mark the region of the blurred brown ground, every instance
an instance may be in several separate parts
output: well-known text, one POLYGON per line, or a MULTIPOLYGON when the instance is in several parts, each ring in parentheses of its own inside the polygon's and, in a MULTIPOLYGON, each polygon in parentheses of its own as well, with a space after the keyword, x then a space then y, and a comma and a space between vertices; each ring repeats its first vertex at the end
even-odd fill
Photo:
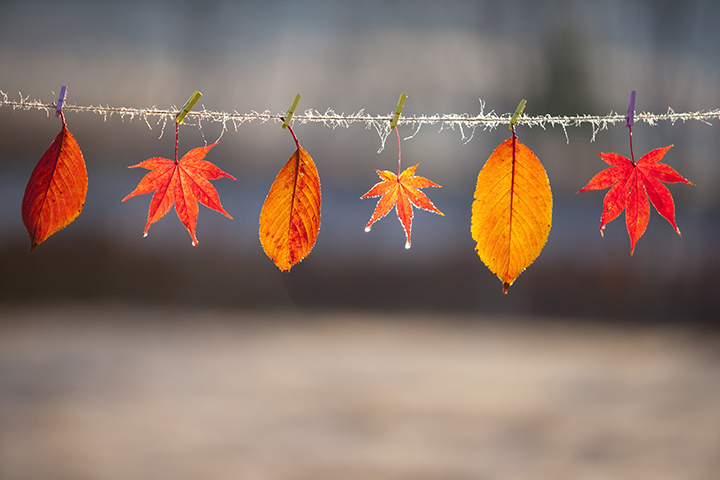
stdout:
POLYGON ((320 314, 198 310, 136 309, 85 306, 58 308, 3 307, 0 313, 0 477, 4 479, 298 479, 717 479, 720 471, 720 349, 717 335, 689 326, 652 325, 632 326, 535 318, 327 313, 320 314))

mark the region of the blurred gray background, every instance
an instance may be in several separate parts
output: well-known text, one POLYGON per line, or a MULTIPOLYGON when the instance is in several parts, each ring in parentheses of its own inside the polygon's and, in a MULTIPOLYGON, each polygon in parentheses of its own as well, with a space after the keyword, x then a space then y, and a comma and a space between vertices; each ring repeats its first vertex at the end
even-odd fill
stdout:
MULTIPOLYGON (((717 126, 699 122, 635 124, 634 155, 674 143, 664 160, 696 185, 671 184, 681 238, 655 210, 632 258, 623 215, 598 234, 604 191, 574 194, 606 165, 596 153, 612 151, 629 156, 628 131, 619 124, 592 137, 590 126, 564 130, 518 127, 518 136, 544 162, 554 194, 553 226, 545 250, 503 296, 499 280, 479 261, 470 234, 470 209, 478 171, 509 130, 478 131, 465 143, 459 131, 425 127, 403 144, 403 163, 444 187, 426 191, 445 217, 416 210, 410 251, 394 212, 364 233, 376 201, 358 198, 378 181, 375 169, 396 169, 396 145, 392 136, 381 154, 378 133, 361 125, 332 129, 317 123, 295 126, 296 135, 318 165, 323 189, 322 226, 314 251, 285 275, 263 253, 257 235, 259 212, 274 177, 295 149, 290 135, 274 123, 249 122, 227 132, 206 158, 237 178, 213 181, 232 220, 201 206, 197 249, 172 211, 142 238, 150 195, 121 202, 145 172, 125 168, 153 156, 173 156, 173 129, 142 121, 70 112, 65 117, 84 154, 90 179, 87 201, 79 219, 31 253, 19 208, 30 172, 59 130, 61 122, 41 111, 0 110, 0 344, 0 478, 714 478, 720 468, 720 390, 715 322, 720 312, 720 200, 717 126)), ((285 112, 296 92, 303 94, 299 108, 390 115, 401 91, 408 94, 404 115, 481 112, 509 113, 526 97, 528 115, 625 112, 630 91, 637 90, 637 112, 704 111, 720 107, 720 3, 709 1, 202 1, 57 2, 0 0, 0 91, 53 103, 61 86, 67 84, 69 104, 167 108, 182 105, 195 89, 203 93, 200 104, 211 110, 285 112)), ((181 127, 180 153, 220 137, 220 123, 181 127)))
MULTIPOLYGON (((89 173, 89 192, 82 216, 31 255, 24 254, 29 242, 19 214, 22 194, 32 168, 59 130, 59 122, 42 112, 0 109, 2 179, 0 300, 7 302, 70 300, 102 300, 199 305, 424 309, 644 317, 714 317, 718 312, 718 192, 716 128, 699 122, 635 126, 635 155, 674 143, 665 160, 697 185, 671 185, 682 239, 653 209, 648 229, 631 258, 623 216, 608 226, 604 240, 598 232, 604 192, 574 194, 605 165, 596 153, 610 150, 629 156, 627 129, 620 125, 599 133, 593 144, 590 126, 568 129, 569 145, 562 129, 519 128, 520 139, 533 149, 548 170, 555 201, 553 228, 542 255, 516 282, 509 297, 498 295, 501 285, 477 257, 469 232, 470 211, 476 176, 492 150, 510 134, 506 128, 477 133, 465 144, 459 132, 426 127, 403 145, 404 166, 420 163, 418 172, 444 186, 427 192, 446 217, 416 212, 412 250, 405 251, 402 228, 393 213, 364 234, 375 201, 358 199, 378 180, 374 169, 395 169, 396 148, 393 138, 379 155, 379 135, 359 124, 333 130, 316 123, 296 127, 296 134, 318 164, 324 195, 321 232, 312 254, 288 275, 281 274, 265 256, 256 237, 259 212, 272 180, 294 149, 290 135, 275 124, 248 123, 225 134, 208 159, 239 179, 214 181, 232 221, 202 207, 198 223, 199 248, 190 248, 187 234, 173 212, 152 227, 148 238, 141 238, 150 196, 119 202, 136 185, 144 172, 125 168, 153 156, 173 156, 172 127, 159 139, 161 126, 85 113, 68 113, 67 122, 83 150, 89 173)), ((203 91, 202 104, 210 110, 285 112, 296 92, 303 95, 299 108, 389 115, 402 91, 409 95, 404 114, 479 113, 481 98, 489 111, 512 113, 520 98, 528 98, 528 115, 625 112, 630 90, 638 90, 637 110, 653 112, 706 110, 720 106, 720 90, 717 85, 720 6, 712 2, 367 2, 69 2, 3 2, 0 23, 0 88, 13 98, 23 95, 53 103, 61 85, 69 86, 68 103, 163 108, 182 105, 194 90, 203 91)), ((221 124, 205 123, 202 130, 188 125, 181 130, 180 153, 220 137, 221 124)))

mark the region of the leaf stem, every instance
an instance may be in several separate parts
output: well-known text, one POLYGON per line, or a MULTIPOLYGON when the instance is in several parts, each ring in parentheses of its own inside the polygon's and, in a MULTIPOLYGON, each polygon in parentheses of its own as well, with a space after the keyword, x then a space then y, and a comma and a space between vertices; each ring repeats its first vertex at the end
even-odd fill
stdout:
POLYGON ((632 126, 634 123, 635 108, 636 100, 636 91, 632 90, 630 95, 627 113, 626 114, 626 125, 629 129, 630 148, 631 158, 633 166, 637 165, 634 158, 633 146, 632 141, 632 126))
POLYGON ((633 146, 633 144, 632 125, 628 125, 629 133, 629 138, 630 148, 631 160, 634 167, 636 164, 634 157, 633 146))
MULTIPOLYGON (((295 143, 297 148, 299 149, 300 145, 299 146, 299 142, 291 126, 288 123, 287 127, 291 134, 295 143)), ((285 119, 284 117, 280 117, 283 121, 284 123, 285 119)))
POLYGON ((398 178, 400 177, 401 173, 401 147, 399 133, 398 128, 395 128, 396 133, 398 142, 398 178))
POLYGON ((177 165, 178 161, 178 153, 179 133, 179 123, 176 123, 175 126, 176 131, 175 146, 174 161, 177 165))

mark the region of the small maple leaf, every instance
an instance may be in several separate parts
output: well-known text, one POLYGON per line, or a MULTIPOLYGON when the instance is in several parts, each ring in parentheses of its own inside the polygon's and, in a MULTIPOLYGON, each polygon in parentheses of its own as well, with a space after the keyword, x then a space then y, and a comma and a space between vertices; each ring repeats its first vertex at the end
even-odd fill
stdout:
POLYGON ((218 143, 193 149, 188 152, 178 161, 166 158, 156 157, 127 168, 143 167, 151 170, 139 183, 136 189, 124 198, 122 202, 134 196, 155 191, 149 206, 148 219, 143 234, 147 236, 150 225, 164 216, 174 204, 177 215, 190 234, 194 247, 198 243, 195 232, 199 210, 198 202, 228 217, 232 218, 223 208, 220 202, 218 193, 209 181, 225 177, 236 180, 233 176, 226 173, 210 162, 203 160, 208 151, 218 143))
POLYGON ((429 187, 442 187, 426 178, 414 175, 419 164, 408 168, 398 175, 386 170, 385 171, 375 170, 383 181, 378 183, 360 198, 381 197, 378 201, 373 214, 365 229, 368 233, 373 223, 379 220, 390 212, 395 205, 398 217, 405 231, 406 237, 406 248, 411 248, 411 233, 413 214, 412 205, 444 216, 442 212, 438 210, 426 195, 419 189, 429 187))
POLYGON ((673 145, 650 151, 635 163, 625 157, 615 153, 600 153, 601 158, 611 166, 595 175, 586 186, 577 192, 604 189, 612 186, 604 198, 600 229, 602 234, 607 224, 616 218, 625 210, 626 223, 631 242, 631 255, 633 254, 636 243, 645 231, 649 220, 650 209, 648 197, 659 213, 680 233, 675 221, 675 210, 672 194, 662 182, 693 184, 669 166, 659 162, 673 145))

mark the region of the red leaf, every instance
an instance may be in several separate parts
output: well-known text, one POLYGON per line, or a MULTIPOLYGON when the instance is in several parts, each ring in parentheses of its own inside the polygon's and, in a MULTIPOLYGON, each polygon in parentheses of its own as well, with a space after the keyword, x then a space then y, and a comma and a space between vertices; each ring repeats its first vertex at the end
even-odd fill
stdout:
POLYGON ((210 162, 203 160, 208 151, 218 143, 194 149, 186 153, 179 162, 166 158, 155 157, 128 168, 140 167, 152 170, 143 177, 135 190, 125 197, 122 202, 134 196, 155 191, 149 206, 148 219, 143 234, 147 236, 150 225, 164 216, 174 204, 177 215, 190 234, 194 247, 198 243, 195 232, 199 210, 198 202, 228 217, 232 218, 223 208, 220 202, 218 193, 209 181, 225 177, 236 180, 233 176, 226 173, 210 162))
POLYGON ((618 217, 625 210, 627 228, 631 242, 631 255, 633 254, 636 243, 643 234, 648 224, 650 211, 648 197, 659 213, 680 233, 675 221, 675 207, 670 191, 661 182, 679 182, 693 184, 669 166, 659 162, 673 145, 653 150, 645 155, 635 164, 629 159, 615 153, 600 153, 601 158, 612 166, 594 176, 586 186, 578 192, 603 189, 611 187, 604 199, 600 225, 602 235, 606 224, 618 217))
POLYGON ((26 188, 22 204, 22 217, 31 239, 31 251, 53 234, 65 227, 75 220, 82 210, 86 198, 88 183, 87 173, 82 153, 74 137, 63 123, 62 129, 36 166, 32 173, 26 188))
POLYGON ((399 219, 405 231, 406 237, 406 249, 411 247, 411 232, 413 216, 412 206, 443 215, 420 189, 428 187, 442 187, 424 177, 414 176, 418 165, 406 169, 398 176, 389 171, 376 171, 383 181, 378 183, 360 198, 380 197, 370 221, 366 224, 366 231, 370 231, 372 224, 386 215, 395 207, 399 219))

